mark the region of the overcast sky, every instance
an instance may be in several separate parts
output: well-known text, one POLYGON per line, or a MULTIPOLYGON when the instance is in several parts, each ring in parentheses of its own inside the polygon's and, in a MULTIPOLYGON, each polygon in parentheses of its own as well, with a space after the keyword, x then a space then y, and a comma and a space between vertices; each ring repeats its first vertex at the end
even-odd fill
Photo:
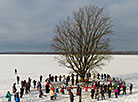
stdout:
POLYGON ((54 34, 53 30, 54 30, 56 24, 57 24, 61 21, 65 20, 67 16, 72 16, 72 12, 77 10, 80 7, 91 4, 93 5, 97 5, 98 7, 102 7, 104 8, 104 12, 108 14, 113 20, 113 26, 114 34, 111 39, 111 45, 113 48, 113 50, 126 51, 138 51, 138 0, 0 0, 0 52, 9 51, 43 51, 41 52, 48 51, 52 51, 50 47, 54 34))

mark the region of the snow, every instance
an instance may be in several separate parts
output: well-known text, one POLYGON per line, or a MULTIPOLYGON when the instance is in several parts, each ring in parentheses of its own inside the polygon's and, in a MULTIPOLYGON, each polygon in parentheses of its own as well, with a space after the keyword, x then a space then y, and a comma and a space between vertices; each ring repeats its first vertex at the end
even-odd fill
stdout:
MULTIPOLYGON (((16 76, 18 76, 14 74, 14 69, 17 68, 18 74, 21 78, 21 80, 28 79, 28 77, 31 77, 33 79, 38 80, 39 76, 42 75, 46 78, 47 77, 49 73, 51 73, 55 75, 64 74, 68 74, 70 70, 64 67, 59 65, 58 61, 54 58, 58 56, 59 55, 10 55, 6 54, 8 55, 0 55, 0 102, 7 102, 7 100, 5 96, 7 91, 10 90, 11 93, 12 84, 15 82, 16 82, 16 76)), ((114 76, 121 78, 125 80, 127 84, 127 86, 131 83, 133 83, 134 87, 133 90, 133 94, 130 95, 128 91, 127 90, 127 95, 120 95, 118 99, 114 98, 114 93, 111 99, 106 98, 106 100, 101 101, 101 100, 98 102, 138 102, 138 69, 137 71, 138 65, 138 56, 136 55, 112 55, 112 60, 105 66, 103 68, 102 72, 108 73, 114 76)), ((43 97, 42 99, 38 97, 39 92, 37 91, 33 91, 29 94, 22 97, 21 102, 69 102, 69 96, 67 95, 58 95, 57 99, 53 101, 50 101, 49 96, 43 97)), ((82 102, 94 102, 97 100, 93 99, 93 101, 90 97, 89 93, 84 93, 83 95, 82 102)), ((79 98, 78 96, 75 96, 75 102, 76 102, 80 99, 79 98)), ((19 92, 19 89, 20 85, 17 85, 18 90, 19 92)), ((12 95, 12 99, 13 101, 13 97, 12 95)))

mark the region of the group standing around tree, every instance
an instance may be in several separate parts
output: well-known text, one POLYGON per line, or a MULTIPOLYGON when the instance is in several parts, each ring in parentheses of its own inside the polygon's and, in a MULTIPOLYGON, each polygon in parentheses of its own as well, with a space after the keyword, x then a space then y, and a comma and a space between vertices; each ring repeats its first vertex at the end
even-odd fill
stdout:
MULTIPOLYGON (((88 92, 88 89, 90 89, 91 97, 92 99, 96 98, 95 99, 99 100, 101 96, 101 100, 105 100, 106 96, 106 92, 109 99, 110 98, 112 97, 111 94, 114 93, 116 99, 117 98, 119 97, 121 90, 123 95, 126 95, 126 82, 118 78, 110 78, 112 77, 108 74, 98 73, 93 73, 91 76, 91 73, 87 73, 83 85, 79 85, 80 83, 80 79, 77 74, 72 73, 71 75, 66 75, 68 76, 62 75, 64 76, 60 75, 59 76, 50 74, 48 78, 46 78, 45 83, 45 92, 46 94, 43 93, 43 87, 42 83, 43 81, 43 77, 44 76, 40 75, 40 79, 39 81, 33 80, 33 88, 38 90, 39 92, 39 98, 42 98, 42 96, 46 96, 45 97, 49 94, 50 95, 50 99, 53 100, 57 97, 60 92, 62 96, 63 94, 64 96, 65 92, 64 90, 67 90, 70 97, 70 102, 74 102, 74 100, 75 95, 80 97, 79 98, 79 101, 81 102, 82 97, 82 93, 83 93, 82 89, 84 89, 85 92, 88 92), (65 83, 61 86, 53 86, 52 82, 53 83, 60 83, 65 83), (76 93, 74 96, 73 92, 71 91, 73 90, 76 89, 76 93)), ((31 80, 32 80, 29 76, 28 78, 28 82, 25 80, 21 81, 21 85, 20 92, 21 93, 17 92, 16 83, 13 84, 12 88, 15 102, 20 102, 20 98, 22 98, 24 94, 29 94, 31 91, 31 80)), ((12 94, 8 91, 6 95, 6 98, 8 98, 8 102, 12 102, 11 101, 12 94)), ((130 94, 132 94, 132 92, 133 84, 131 83, 129 87, 130 90, 130 94)), ((17 82, 18 86, 20 82, 20 78, 18 74, 17 76, 17 82)))

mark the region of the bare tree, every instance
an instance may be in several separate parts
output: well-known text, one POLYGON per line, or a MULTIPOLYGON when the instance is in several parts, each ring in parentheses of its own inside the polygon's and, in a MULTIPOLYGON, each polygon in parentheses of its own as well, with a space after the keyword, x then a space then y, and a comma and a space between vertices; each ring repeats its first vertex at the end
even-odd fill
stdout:
POLYGON ((68 19, 63 22, 56 25, 55 34, 56 34, 53 39, 52 48, 57 52, 62 53, 61 58, 60 56, 59 61, 60 63, 68 68, 70 68, 75 72, 83 79, 87 73, 96 68, 100 68, 104 65, 104 61, 105 61, 109 60, 110 56, 105 54, 106 53, 110 52, 111 48, 110 47, 110 36, 108 36, 112 34, 112 23, 111 18, 104 14, 103 13, 103 8, 99 8, 96 6, 95 6, 89 5, 91 6, 86 6, 81 8, 80 7, 78 11, 73 12, 73 17, 68 17, 66 18, 68 19))

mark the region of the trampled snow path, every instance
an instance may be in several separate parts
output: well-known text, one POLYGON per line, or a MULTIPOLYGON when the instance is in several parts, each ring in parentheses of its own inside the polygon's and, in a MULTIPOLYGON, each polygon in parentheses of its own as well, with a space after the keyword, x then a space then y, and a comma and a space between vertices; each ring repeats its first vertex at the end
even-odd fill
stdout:
MULTIPOLYGON (((5 96, 8 89, 9 90, 11 91, 12 84, 15 82, 16 77, 13 73, 15 67, 17 67, 19 72, 20 77, 21 75, 21 80, 27 79, 29 76, 33 79, 39 80, 38 79, 40 74, 42 74, 46 78, 49 73, 58 74, 59 76, 60 72, 62 75, 63 73, 67 74, 69 71, 64 68, 61 68, 61 66, 59 66, 57 62, 54 58, 54 56, 48 55, 43 56, 41 55, 27 56, 29 55, 24 56, 16 55, 17 56, 10 55, 6 55, 4 56, 0 56, 0 61, 1 59, 0 66, 0 102, 7 102, 7 100, 5 96)), ((125 80, 127 84, 132 83, 133 83, 134 87, 133 90, 133 94, 130 95, 127 91, 127 95, 120 95, 118 99, 114 98, 114 94, 111 99, 106 98, 106 100, 100 101, 98 102, 138 102, 138 69, 137 71, 138 63, 138 56, 136 55, 115 55, 114 54, 113 59, 107 66, 105 66, 103 71, 109 73, 125 80)), ((38 98, 38 92, 36 91, 34 91, 29 94, 30 95, 25 95, 21 101, 22 102, 69 102, 69 96, 67 95, 58 95, 57 100, 51 101, 49 99, 49 95, 46 97, 41 98, 43 99, 38 98)), ((82 102, 95 102, 98 100, 93 100, 91 99, 89 94, 87 95, 83 95, 82 102)), ((78 102, 79 98, 78 96, 75 96, 75 101, 73 102, 78 102)))

